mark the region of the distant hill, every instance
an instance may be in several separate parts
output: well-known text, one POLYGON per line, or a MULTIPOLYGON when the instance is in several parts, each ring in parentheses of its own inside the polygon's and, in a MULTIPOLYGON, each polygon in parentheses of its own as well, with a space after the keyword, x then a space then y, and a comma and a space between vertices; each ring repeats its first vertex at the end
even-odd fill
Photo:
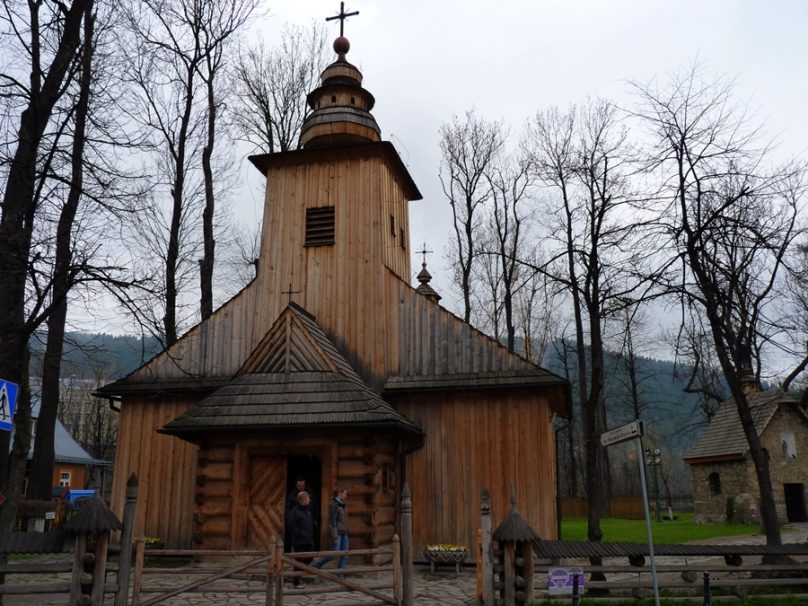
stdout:
MULTIPOLYGON (((131 336, 120 336, 101 334, 72 332, 67 334, 63 357, 62 376, 90 381, 101 377, 112 380, 120 378, 130 373, 162 350, 157 339, 150 337, 142 339, 131 336)), ((31 341, 31 377, 41 377, 42 359, 44 351, 46 335, 38 332, 31 341)))

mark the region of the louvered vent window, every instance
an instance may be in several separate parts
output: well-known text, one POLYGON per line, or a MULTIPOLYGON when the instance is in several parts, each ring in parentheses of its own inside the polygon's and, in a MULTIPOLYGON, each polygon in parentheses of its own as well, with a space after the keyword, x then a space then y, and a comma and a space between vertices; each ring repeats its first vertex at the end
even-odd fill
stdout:
POLYGON ((335 210, 334 206, 306 208, 306 231, 305 246, 320 246, 333 245, 335 242, 335 210))

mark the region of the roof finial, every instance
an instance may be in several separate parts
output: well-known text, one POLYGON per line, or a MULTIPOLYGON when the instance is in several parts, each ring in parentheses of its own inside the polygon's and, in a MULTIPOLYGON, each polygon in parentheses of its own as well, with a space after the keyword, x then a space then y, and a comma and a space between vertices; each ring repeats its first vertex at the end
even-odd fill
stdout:
POLYGON ((326 21, 330 21, 340 19, 340 37, 344 37, 344 22, 346 18, 360 14, 359 11, 355 11, 346 13, 344 7, 344 2, 340 2, 340 10, 339 14, 331 17, 326 18, 326 21))
POLYGON ((424 241, 422 250, 418 251, 419 254, 422 254, 422 266, 426 267, 426 255, 434 252, 430 250, 427 250, 427 243, 425 242, 424 241))

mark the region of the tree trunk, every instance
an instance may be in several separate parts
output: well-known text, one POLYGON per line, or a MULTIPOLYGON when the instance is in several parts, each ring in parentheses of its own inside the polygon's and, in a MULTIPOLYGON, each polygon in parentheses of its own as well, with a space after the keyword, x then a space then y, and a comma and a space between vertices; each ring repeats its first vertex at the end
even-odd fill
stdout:
POLYGON ((208 62, 207 93, 208 109, 207 140, 202 155, 202 164, 204 176, 205 202, 203 213, 203 257, 200 263, 200 280, 201 294, 200 307, 202 320, 209 318, 213 312, 213 293, 212 286, 214 263, 215 245, 213 225, 215 205, 213 182, 213 175, 211 162, 215 140, 216 108, 214 94, 214 70, 209 57, 208 62))
POLYGON ((84 39, 79 97, 76 106, 74 135, 71 158, 71 182, 67 200, 62 210, 57 228, 55 262, 52 292, 52 311, 47 321, 48 333, 46 348, 43 359, 42 387, 40 409, 36 424, 36 437, 28 487, 28 498, 50 500, 53 481, 54 453, 54 434, 60 395, 61 364, 68 304, 67 297, 73 284, 72 263, 73 255, 71 239, 72 228, 83 190, 83 167, 86 126, 92 77, 92 62, 94 47, 94 17, 92 13, 92 0, 89 0, 84 20, 84 39))
MULTIPOLYGON (((11 532, 16 513, 30 440, 30 396, 28 386, 28 338, 32 329, 25 320, 25 289, 35 212, 34 198, 37 152, 54 106, 63 93, 63 81, 80 41, 80 30, 83 16, 90 0, 75 0, 63 13, 62 34, 51 65, 40 88, 39 83, 40 67, 36 58, 32 67, 32 86, 28 105, 21 115, 17 148, 9 166, 0 222, 0 332, 3 336, 4 345, 0 350, 0 377, 19 384, 20 388, 17 405, 15 443, 10 458, 7 438, 0 442, 0 490, 6 493, 8 499, 0 511, 0 548, 11 532)), ((32 14, 32 54, 36 57, 38 53, 38 16, 32 14)))

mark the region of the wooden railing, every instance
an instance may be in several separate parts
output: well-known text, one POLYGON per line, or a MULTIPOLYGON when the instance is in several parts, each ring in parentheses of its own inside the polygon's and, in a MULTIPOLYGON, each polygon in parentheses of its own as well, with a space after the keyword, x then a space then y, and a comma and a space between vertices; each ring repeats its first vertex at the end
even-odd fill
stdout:
MULTIPOLYGON (((720 562, 696 562, 685 564, 666 563, 672 558, 662 557, 656 560, 657 582, 660 591, 669 590, 680 596, 684 594, 700 598, 721 593, 742 597, 753 588, 755 596, 764 597, 775 594, 781 596, 786 592, 795 599, 808 600, 808 564, 804 563, 728 565, 720 562)), ((612 602, 618 595, 629 594, 635 597, 651 597, 653 589, 651 569, 647 563, 643 566, 621 565, 617 564, 599 566, 581 565, 579 560, 569 566, 577 566, 583 569, 583 587, 589 604, 594 598, 589 594, 594 590, 609 590, 612 602), (595 581, 589 579, 593 573, 603 573, 607 580, 595 581)), ((537 597, 548 597, 548 569, 566 567, 563 563, 538 562, 535 569, 537 597)))
POLYGON ((131 606, 151 606, 178 595, 197 592, 224 593, 265 594, 267 606, 281 606, 285 595, 314 595, 349 591, 363 594, 378 600, 367 604, 380 604, 396 606, 402 603, 402 582, 401 551, 399 539, 396 535, 391 546, 374 549, 357 549, 341 551, 300 552, 292 555, 283 553, 283 543, 273 539, 270 551, 163 550, 147 550, 144 537, 136 539, 135 569, 132 581, 131 606), (343 556, 360 557, 373 560, 386 560, 383 565, 350 566, 339 570, 347 578, 339 578, 329 570, 323 570, 301 563, 299 559, 343 556), (184 566, 180 567, 144 567, 147 556, 167 560, 174 558, 221 558, 229 561, 249 559, 233 566, 219 567, 207 565, 203 567, 184 566), (331 582, 330 584, 288 589, 284 588, 284 580, 303 577, 317 577, 331 582), (194 577, 194 579, 181 585, 155 585, 148 582, 156 576, 194 577), (390 580, 368 582, 350 579, 359 574, 376 574, 390 573, 390 580), (235 585, 217 586, 217 581, 225 581, 234 577, 249 578, 254 582, 235 585))

